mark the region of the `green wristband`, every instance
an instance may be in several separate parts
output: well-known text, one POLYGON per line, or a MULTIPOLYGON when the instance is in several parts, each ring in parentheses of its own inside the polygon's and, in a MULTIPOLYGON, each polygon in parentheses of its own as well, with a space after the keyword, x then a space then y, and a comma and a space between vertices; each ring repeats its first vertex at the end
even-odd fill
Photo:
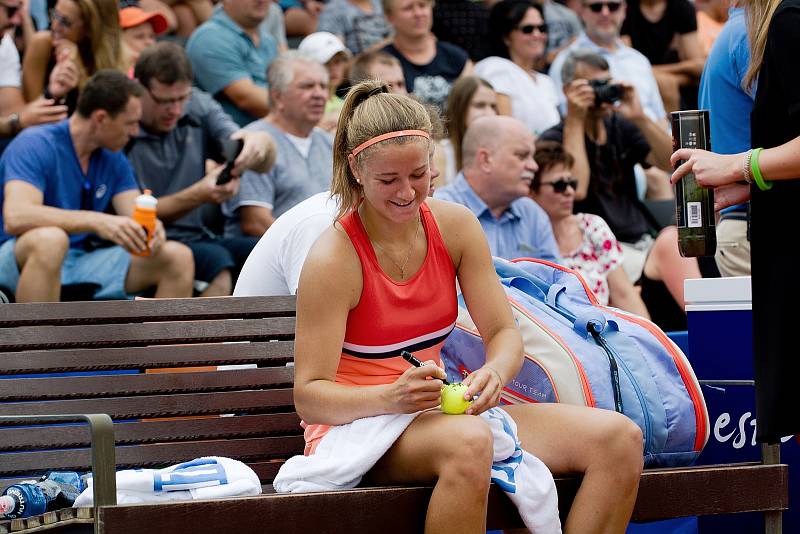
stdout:
POLYGON ((772 182, 766 182, 761 173, 759 165, 759 156, 763 148, 758 148, 753 150, 750 162, 751 173, 754 181, 760 190, 766 191, 772 188, 772 182))

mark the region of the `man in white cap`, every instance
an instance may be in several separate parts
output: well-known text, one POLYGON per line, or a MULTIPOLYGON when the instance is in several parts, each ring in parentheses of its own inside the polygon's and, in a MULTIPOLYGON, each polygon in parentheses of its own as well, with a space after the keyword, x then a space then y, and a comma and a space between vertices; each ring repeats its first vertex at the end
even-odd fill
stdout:
POLYGON ((351 54, 339 37, 331 33, 322 31, 313 33, 304 38, 298 48, 301 53, 312 58, 325 66, 329 75, 329 94, 325 109, 325 113, 318 126, 326 131, 334 132, 337 126, 339 114, 343 106, 343 100, 335 94, 337 89, 344 81, 346 67, 351 54))

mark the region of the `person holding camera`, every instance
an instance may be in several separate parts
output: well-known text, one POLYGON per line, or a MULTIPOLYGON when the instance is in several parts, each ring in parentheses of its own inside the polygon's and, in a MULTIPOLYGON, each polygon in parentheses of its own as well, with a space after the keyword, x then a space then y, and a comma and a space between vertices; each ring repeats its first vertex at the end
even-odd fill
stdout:
POLYGON ((161 42, 143 50, 133 72, 143 87, 141 128, 125 149, 142 188, 150 188, 158 199, 158 217, 165 222, 168 237, 186 244, 192 251, 195 261, 195 291, 204 296, 222 296, 231 294, 237 275, 258 239, 245 237, 223 238, 224 218, 219 204, 236 193, 239 183, 238 177, 247 169, 269 170, 275 159, 275 144, 267 133, 243 132, 211 96, 192 86, 192 68, 185 51, 174 43, 161 42), (205 164, 209 160, 227 162, 208 171, 205 164), (223 143, 233 145, 231 153, 225 154, 223 143), (241 150, 237 153, 238 143, 230 143, 232 137, 241 140, 241 150), (224 172, 230 180, 224 183, 224 172))
POLYGON ((573 175, 577 181, 575 209, 580 212, 596 214, 604 218, 625 249, 625 269, 632 281, 638 280, 644 266, 645 259, 657 229, 656 223, 638 198, 634 170, 636 163, 646 167, 655 166, 666 171, 670 170, 671 139, 665 130, 644 112, 636 90, 631 84, 611 79, 608 62, 600 55, 591 50, 574 50, 564 61, 561 75, 568 104, 566 115, 561 124, 543 133, 541 139, 561 142, 575 160, 573 175))

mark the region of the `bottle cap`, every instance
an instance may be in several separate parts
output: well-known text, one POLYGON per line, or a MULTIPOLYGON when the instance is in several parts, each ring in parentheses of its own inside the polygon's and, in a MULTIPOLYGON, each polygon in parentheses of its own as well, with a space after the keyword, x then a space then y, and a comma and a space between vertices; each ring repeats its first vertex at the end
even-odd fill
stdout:
POLYGON ((149 189, 144 189, 144 193, 137 197, 135 202, 137 207, 148 209, 156 209, 157 205, 157 199, 152 195, 152 191, 149 189))
POLYGON ((17 501, 13 496, 9 495, 2 495, 0 498, 0 517, 4 516, 4 515, 13 513, 16 508, 17 501))

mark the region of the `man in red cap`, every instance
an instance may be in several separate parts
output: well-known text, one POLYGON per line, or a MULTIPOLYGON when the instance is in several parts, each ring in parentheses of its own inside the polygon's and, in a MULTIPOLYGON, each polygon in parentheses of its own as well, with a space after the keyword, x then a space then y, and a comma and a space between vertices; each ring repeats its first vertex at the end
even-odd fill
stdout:
POLYGON ((126 7, 119 10, 119 15, 123 41, 128 51, 131 66, 135 64, 142 50, 155 43, 155 37, 166 32, 168 28, 168 20, 159 12, 148 12, 138 7, 126 7))

